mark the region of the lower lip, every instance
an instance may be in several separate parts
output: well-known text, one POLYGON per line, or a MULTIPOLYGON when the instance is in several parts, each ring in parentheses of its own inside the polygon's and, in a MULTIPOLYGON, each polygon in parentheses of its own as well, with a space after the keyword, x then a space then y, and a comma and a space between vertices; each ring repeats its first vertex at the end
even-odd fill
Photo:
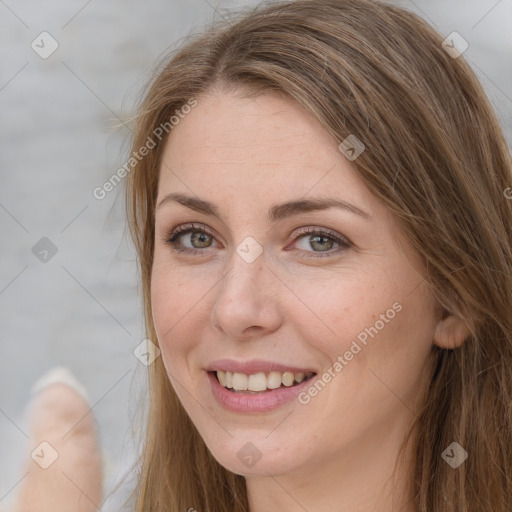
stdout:
POLYGON ((243 393, 237 393, 230 391, 219 383, 215 373, 208 372, 207 374, 210 381, 212 392, 215 398, 220 405, 226 409, 233 412, 244 413, 267 412, 276 409, 281 406, 296 399, 302 390, 310 385, 311 379, 306 380, 299 384, 289 387, 282 387, 259 394, 243 393))

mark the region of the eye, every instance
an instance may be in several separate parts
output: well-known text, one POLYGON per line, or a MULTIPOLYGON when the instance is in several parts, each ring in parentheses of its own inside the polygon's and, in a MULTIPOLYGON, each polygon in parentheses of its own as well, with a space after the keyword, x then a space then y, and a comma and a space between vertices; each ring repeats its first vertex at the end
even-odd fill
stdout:
MULTIPOLYGON (((352 247, 352 243, 344 237, 329 229, 313 227, 299 229, 299 236, 294 239, 300 241, 309 239, 309 242, 305 243, 306 248, 301 248, 301 252, 312 253, 309 257, 326 257, 348 249, 352 247), (333 250, 331 250, 334 244, 339 246, 333 250), (315 249, 312 252, 307 247, 315 249)), ((176 252, 186 254, 196 254, 202 250, 213 246, 214 235, 202 226, 194 224, 186 224, 179 227, 164 237, 164 243, 171 245, 176 252), (187 240, 192 247, 183 246, 182 239, 187 240)))
POLYGON ((193 224, 186 224, 179 227, 171 233, 165 238, 164 242, 172 246, 174 250, 180 253, 191 254, 196 252, 196 249, 200 250, 211 246, 211 242, 208 238, 213 239, 213 235, 202 226, 193 224), (192 248, 182 247, 178 247, 181 245, 180 239, 185 238, 185 235, 189 235, 190 242, 193 246, 192 248), (197 243, 199 247, 193 247, 197 243))
MULTIPOLYGON (((315 255, 309 257, 326 257, 331 256, 335 253, 349 249, 352 245, 350 241, 344 237, 329 229, 313 227, 309 227, 303 228, 298 233, 302 235, 296 238, 300 241, 303 239, 307 241, 305 245, 318 250, 314 250, 315 255), (338 248, 331 251, 333 244, 338 244, 338 248)), ((312 252, 306 249, 300 249, 306 252, 312 252)))

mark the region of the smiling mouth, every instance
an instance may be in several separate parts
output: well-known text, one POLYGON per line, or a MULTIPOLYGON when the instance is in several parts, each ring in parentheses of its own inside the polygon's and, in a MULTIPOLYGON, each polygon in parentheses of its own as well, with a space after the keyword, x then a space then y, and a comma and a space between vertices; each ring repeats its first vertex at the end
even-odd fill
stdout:
POLYGON ((249 375, 243 373, 224 371, 219 370, 211 372, 216 378, 220 385, 232 392, 237 393, 260 394, 268 392, 284 387, 292 387, 311 379, 317 374, 313 372, 303 373, 282 372, 274 371, 266 373, 261 372, 249 375))

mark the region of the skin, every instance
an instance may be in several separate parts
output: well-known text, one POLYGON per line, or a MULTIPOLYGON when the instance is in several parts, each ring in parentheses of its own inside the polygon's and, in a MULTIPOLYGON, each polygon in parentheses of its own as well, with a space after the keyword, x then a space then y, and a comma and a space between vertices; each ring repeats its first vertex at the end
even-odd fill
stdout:
POLYGON ((35 454, 33 458, 28 456, 23 472, 24 477, 19 484, 13 512, 67 512, 71 510, 78 512, 94 512, 101 506, 103 491, 102 463, 95 424, 90 407, 78 393, 63 383, 55 383, 44 389, 34 397, 29 407, 31 428, 29 442, 30 452, 35 454), (38 456, 43 464, 54 457, 54 461, 47 467, 37 464, 38 456), (50 443, 51 449, 40 443, 50 443))
POLYGON ((393 498, 390 480, 397 455, 428 381, 427 357, 434 343, 457 346, 465 333, 460 321, 452 316, 445 317, 425 283, 418 260, 404 240, 400 250, 396 243, 399 232, 389 213, 358 178, 354 165, 338 150, 338 144, 310 114, 279 93, 268 93, 252 99, 219 90, 198 98, 198 105, 172 130, 163 155, 157 203, 168 193, 178 192, 210 201, 220 210, 221 219, 197 212, 176 202, 165 202, 156 212, 154 262, 151 289, 153 319, 164 364, 174 389, 214 457, 227 469, 246 477, 251 512, 273 511, 415 511, 410 472, 400 465, 397 473, 398 489, 393 498), (226 411, 214 400, 204 367, 215 359, 230 358, 238 360, 263 359, 314 369, 320 375, 348 350, 358 334, 374 324, 396 302, 403 307, 306 406, 294 401, 268 413, 243 414, 226 411), (270 224, 265 213, 275 203, 315 197, 343 199, 370 214, 370 221, 339 208, 302 213, 270 224), (194 254, 177 253, 166 241, 171 230, 190 222, 202 225, 214 235, 202 239, 183 234, 177 246, 197 250, 194 254), (343 249, 332 238, 319 245, 312 234, 296 234, 299 228, 308 226, 333 230, 353 244, 343 249), (256 239, 263 251, 253 263, 247 263, 235 250, 248 235, 256 239), (236 455, 247 442, 254 443, 262 458, 250 468, 236 455))

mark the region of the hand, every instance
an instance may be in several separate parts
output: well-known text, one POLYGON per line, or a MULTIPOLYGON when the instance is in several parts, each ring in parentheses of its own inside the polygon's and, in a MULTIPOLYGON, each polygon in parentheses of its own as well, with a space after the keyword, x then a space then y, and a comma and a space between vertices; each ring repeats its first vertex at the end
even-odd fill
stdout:
POLYGON ((35 386, 37 392, 29 405, 31 431, 30 452, 23 474, 29 473, 21 482, 15 505, 14 512, 94 512, 100 508, 102 499, 102 463, 99 451, 95 424, 91 409, 83 395, 83 390, 66 369, 57 368, 43 378, 43 384, 39 383, 35 386))

